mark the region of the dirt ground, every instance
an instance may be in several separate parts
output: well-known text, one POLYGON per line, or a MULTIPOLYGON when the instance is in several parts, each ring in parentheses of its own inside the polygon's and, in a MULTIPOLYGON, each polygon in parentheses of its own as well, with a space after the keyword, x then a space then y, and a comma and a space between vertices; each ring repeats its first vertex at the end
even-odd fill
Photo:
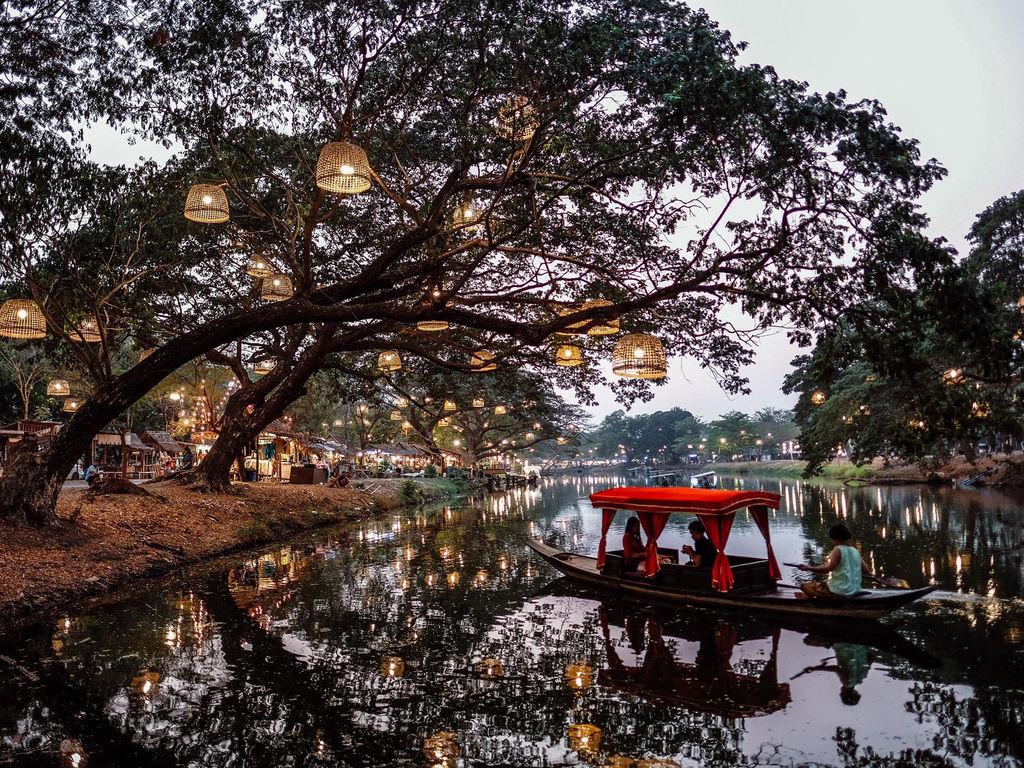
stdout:
MULTIPOLYGON (((100 495, 84 490, 62 490, 58 500, 59 526, 43 529, 0 524, 0 627, 80 598, 99 594, 140 579, 162 575, 175 569, 236 550, 281 539, 302 530, 381 513, 404 504, 398 493, 399 481, 380 480, 358 490, 329 488, 324 486, 254 484, 241 486, 238 495, 201 494, 172 483, 145 484, 151 496, 100 495)), ((450 495, 441 481, 417 481, 426 502, 450 495)))

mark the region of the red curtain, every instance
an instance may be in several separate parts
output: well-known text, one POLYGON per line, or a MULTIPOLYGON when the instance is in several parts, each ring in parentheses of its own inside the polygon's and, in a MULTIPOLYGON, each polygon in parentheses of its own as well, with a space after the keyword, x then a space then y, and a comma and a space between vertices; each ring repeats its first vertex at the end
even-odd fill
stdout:
POLYGON ((734 577, 725 552, 725 548, 731 529, 735 513, 730 512, 724 515, 712 514, 697 514, 698 518, 703 522, 708 536, 718 551, 718 555, 712 567, 712 586, 720 591, 729 591, 734 582, 734 577))
POLYGON ((651 578, 661 569, 658 561, 657 540, 667 523, 669 515, 665 513, 638 512, 638 518, 647 537, 646 548, 646 575, 651 578))
POLYGON ((775 580, 780 580, 782 575, 778 563, 776 559, 771 541, 768 516, 768 508, 764 506, 755 506, 750 508, 751 514, 758 528, 762 534, 766 542, 770 577, 775 580))
POLYGON ((597 563, 597 567, 599 570, 604 567, 606 559, 606 537, 612 521, 616 513, 616 509, 602 509, 601 535, 598 552, 597 563))

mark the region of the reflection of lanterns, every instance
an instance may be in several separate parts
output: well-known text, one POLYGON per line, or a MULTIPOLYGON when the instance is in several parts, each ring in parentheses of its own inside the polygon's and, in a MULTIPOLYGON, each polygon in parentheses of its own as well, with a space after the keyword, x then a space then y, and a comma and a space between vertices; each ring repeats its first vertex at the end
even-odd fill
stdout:
POLYGON ((102 336, 99 330, 98 322, 95 317, 87 317, 82 320, 75 331, 73 331, 69 334, 72 340, 87 343, 98 343, 102 340, 102 336))
POLYGON ((60 761, 63 768, 84 768, 87 759, 85 751, 80 741, 76 739, 63 739, 59 745, 59 751, 60 761))
POLYGON ((399 678, 403 676, 405 666, 404 662, 400 657, 394 656, 384 656, 381 661, 381 674, 386 677, 393 678, 399 678))
POLYGON ((325 191, 343 194, 355 194, 367 191, 371 185, 370 168, 367 156, 364 150, 358 146, 349 142, 331 142, 324 146, 319 155, 316 170, 316 185, 325 191))
POLYGON ((378 358, 378 368, 384 372, 393 372, 402 369, 402 361, 398 351, 393 349, 381 352, 378 358))
POLYGON ((606 758, 602 764, 602 768, 635 768, 636 763, 632 757, 621 755, 611 755, 606 758))
POLYGON ((228 201, 223 188, 216 184, 196 184, 189 189, 186 199, 184 210, 184 217, 191 221, 206 224, 217 224, 227 222, 229 218, 229 210, 228 201))
POLYGON ((47 395, 53 397, 67 397, 70 393, 70 388, 68 382, 62 379, 53 379, 47 383, 47 395))
POLYGON ((567 666, 565 670, 565 679, 568 686, 575 691, 583 691, 592 685, 594 671, 592 666, 582 662, 578 662, 567 666))
POLYGON ((672 760, 657 758, 650 758, 646 759, 640 760, 635 763, 636 768, 680 768, 680 764, 672 760))
POLYGON ((600 728, 592 724, 573 724, 568 726, 568 744, 570 749, 578 753, 586 759, 597 754, 600 746, 601 732, 600 728))
POLYGON ((623 378, 640 379, 659 379, 667 376, 667 358, 661 340, 649 334, 626 334, 614 345, 612 359, 612 369, 614 374, 623 378))
POLYGON ((453 571, 447 575, 447 583, 449 587, 454 587, 458 585, 460 580, 460 575, 458 571, 453 571))
POLYGON ((555 356, 555 364, 564 367, 574 367, 583 364, 583 354, 581 348, 572 344, 563 344, 558 346, 555 356))
POLYGON ((956 368, 948 368, 942 373, 943 380, 946 385, 955 385, 963 382, 964 375, 962 369, 956 368))
POLYGON ((817 405, 821 405, 826 402, 827 397, 824 391, 820 390, 817 390, 812 393, 810 400, 811 399, 812 404, 817 405))
POLYGON ((425 739, 423 745, 423 752, 427 759, 443 766, 453 765, 460 755, 461 750, 455 733, 443 731, 435 734, 425 739))
POLYGON ((476 667, 478 674, 486 678, 493 678, 502 677, 504 673, 503 666, 499 660, 492 658, 486 658, 477 663, 476 667))
POLYGON ((422 320, 417 322, 416 326, 417 330, 424 332, 438 332, 446 330, 449 328, 449 322, 444 320, 438 320, 422 320))
POLYGON ((497 405, 494 409, 494 415, 498 416, 507 414, 507 410, 506 406, 502 405, 497 405))
POLYGON ((22 299, 12 299, 4 302, 0 307, 0 336, 17 339, 41 339, 46 337, 46 321, 38 303, 32 300, 22 299))
POLYGON ((155 693, 160 680, 160 674, 149 670, 143 670, 140 674, 132 678, 131 683, 131 688, 136 694, 144 696, 150 695, 155 693))
POLYGON ((280 273, 276 273, 264 277, 261 282, 261 296, 264 300, 271 301, 281 301, 291 298, 294 292, 291 279, 286 275, 280 273))
POLYGON ((473 372, 487 372, 496 370, 497 366, 494 360, 494 354, 490 350, 484 349, 480 349, 471 353, 470 362, 470 367, 473 372))
POLYGON ((495 130, 498 136, 504 139, 514 141, 526 141, 532 138, 539 124, 534 107, 526 96, 520 94, 510 98, 498 108, 495 130))

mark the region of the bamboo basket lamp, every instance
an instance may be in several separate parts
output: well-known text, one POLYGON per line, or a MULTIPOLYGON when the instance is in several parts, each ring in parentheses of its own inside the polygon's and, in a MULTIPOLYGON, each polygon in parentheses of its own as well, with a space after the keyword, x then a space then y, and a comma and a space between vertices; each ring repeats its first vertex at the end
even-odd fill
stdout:
POLYGON ((224 189, 218 184, 203 183, 191 186, 187 195, 184 210, 184 217, 188 220, 203 224, 218 224, 227 222, 230 217, 228 201, 224 189))
POLYGON ((316 168, 316 185, 327 192, 350 195, 367 191, 371 185, 370 167, 365 151, 353 143, 342 141, 327 143, 320 152, 316 168))
POLYGON ((397 409, 392 409, 389 414, 389 420, 399 422, 405 420, 401 411, 397 409))
POLYGON ((248 259, 245 270, 248 275, 258 279, 265 278, 274 274, 275 272, 273 268, 267 260, 258 256, 253 256, 248 259))
POLYGON ((485 400, 482 398, 475 398, 472 402, 472 408, 484 408, 486 404, 485 400))
POLYGON ((558 346, 555 357, 555 364, 564 367, 573 367, 581 365, 584 361, 581 348, 572 344, 563 344, 558 346))
POLYGON ((494 354, 490 350, 484 349, 479 349, 471 353, 470 362, 470 367, 473 372, 488 372, 496 370, 497 366, 494 360, 494 354))
POLYGON ((77 399, 69 397, 69 398, 65 400, 62 409, 63 412, 72 413, 76 413, 80 406, 80 403, 77 399))
POLYGON ((70 334, 72 340, 84 343, 99 343, 102 339, 97 319, 94 317, 87 317, 80 322, 76 330, 70 334))
MULTIPOLYGON (((571 334, 584 334, 594 336, 614 335, 620 331, 620 322, 618 318, 612 318, 603 320, 586 320, 569 325, 562 333, 571 334)), ((612 306, 614 302, 604 299, 594 299, 586 301, 581 304, 573 304, 556 306, 556 311, 561 317, 578 312, 612 306)))
POLYGON ((812 393, 810 399, 813 405, 821 405, 825 403, 827 399, 827 396, 825 392, 821 390, 817 390, 812 393))
POLYGON ((536 111, 526 96, 520 94, 512 97, 499 107, 497 111, 495 130, 496 134, 501 138, 512 141, 527 141, 531 139, 539 126, 536 111))
POLYGON ((396 349, 382 351, 378 357, 378 368, 384 372, 393 372, 402 369, 402 361, 399 353, 396 349))
POLYGON ((454 401, 450 400, 445 400, 443 406, 444 412, 453 412, 457 410, 457 405, 454 401))
POLYGON ((667 359, 661 341, 652 335, 635 333, 623 336, 613 347, 612 368, 614 374, 623 378, 638 379, 661 379, 667 375, 667 359))
POLYGON ((46 338, 46 321, 38 303, 32 300, 24 299, 12 299, 4 302, 0 307, 0 336, 16 339, 30 340, 46 338))
POLYGON ((70 395, 70 387, 68 381, 60 378, 49 381, 47 385, 47 395, 51 397, 66 397, 70 395))
POLYGON ((254 373, 257 375, 264 375, 273 371, 276 366, 275 360, 261 360, 256 363, 254 367, 254 373))
POLYGON ((439 320, 422 320, 417 322, 416 326, 417 330, 424 332, 438 332, 447 330, 450 326, 449 321, 439 320))
POLYGON ((292 297, 294 293, 292 282, 288 276, 280 273, 273 273, 263 278, 261 288, 261 297, 268 301, 280 301, 288 299, 292 297))

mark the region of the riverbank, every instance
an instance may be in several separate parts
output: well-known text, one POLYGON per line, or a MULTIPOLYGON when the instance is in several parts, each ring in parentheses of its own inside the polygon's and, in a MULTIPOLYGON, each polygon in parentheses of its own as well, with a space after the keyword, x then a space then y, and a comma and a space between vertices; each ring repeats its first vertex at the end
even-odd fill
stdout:
POLYGON ((336 489, 323 486, 254 484, 241 485, 238 495, 200 494, 173 483, 146 484, 150 496, 100 495, 85 490, 64 490, 58 498, 57 513, 60 525, 43 529, 0 524, 0 621, 5 624, 140 580, 164 575, 176 569, 261 544, 270 543, 305 530, 379 514, 414 503, 438 501, 457 495, 459 489, 449 479, 413 479, 416 491, 412 494, 407 480, 376 480, 360 482, 361 488, 336 489))
MULTIPOLYGON (((862 466, 857 466, 848 461, 835 461, 825 465, 816 477, 841 481, 853 480, 877 484, 913 484, 926 483, 947 484, 974 478, 974 485, 994 487, 1024 487, 1024 454, 997 454, 970 462, 960 456, 933 468, 915 464, 886 466, 881 460, 862 466)), ((791 460, 779 460, 764 462, 720 462, 707 465, 707 469, 729 475, 755 475, 756 476, 801 479, 807 462, 791 460)))

